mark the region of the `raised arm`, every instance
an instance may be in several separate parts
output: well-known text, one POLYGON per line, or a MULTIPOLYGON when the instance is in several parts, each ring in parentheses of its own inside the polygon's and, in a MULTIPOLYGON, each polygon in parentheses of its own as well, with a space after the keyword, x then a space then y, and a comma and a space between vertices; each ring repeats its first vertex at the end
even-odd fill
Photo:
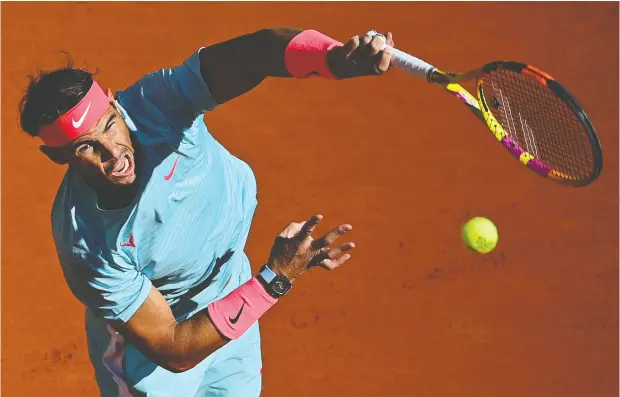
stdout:
MULTIPOLYGON (((290 28, 274 28, 261 30, 204 48, 200 53, 200 67, 202 76, 213 97, 218 103, 222 103, 246 93, 258 85, 267 77, 289 77, 306 78, 314 75, 322 77, 340 79, 381 74, 389 69, 390 55, 381 50, 383 42, 378 38, 372 39, 368 36, 355 36, 348 41, 344 45, 316 31, 290 28)), ((393 46, 391 33, 387 33, 387 43, 393 46)))

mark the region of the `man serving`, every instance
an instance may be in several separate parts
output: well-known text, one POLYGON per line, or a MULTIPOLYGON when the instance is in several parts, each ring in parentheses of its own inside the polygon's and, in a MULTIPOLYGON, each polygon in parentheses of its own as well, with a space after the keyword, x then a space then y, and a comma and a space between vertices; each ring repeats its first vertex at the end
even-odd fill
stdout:
POLYGON ((256 180, 249 166, 229 153, 209 134, 202 114, 255 88, 267 77, 342 79, 383 74, 390 67, 390 54, 382 49, 384 44, 394 45, 390 33, 385 37, 356 36, 343 44, 315 30, 282 28, 261 30, 198 50, 180 66, 152 72, 116 95, 100 86, 91 73, 70 66, 41 74, 32 80, 20 104, 22 129, 42 140, 41 151, 57 164, 69 165, 54 202, 52 212, 52 231, 63 273, 73 294, 86 306, 86 324, 89 353, 102 396, 260 396, 261 387, 261 358, 258 319, 289 291, 295 279, 313 266, 333 270, 348 260, 354 243, 332 244, 352 227, 343 223, 316 240, 310 235, 323 217, 316 215, 304 222, 290 224, 277 236, 268 261, 254 277, 247 256, 243 252, 256 204, 256 180))

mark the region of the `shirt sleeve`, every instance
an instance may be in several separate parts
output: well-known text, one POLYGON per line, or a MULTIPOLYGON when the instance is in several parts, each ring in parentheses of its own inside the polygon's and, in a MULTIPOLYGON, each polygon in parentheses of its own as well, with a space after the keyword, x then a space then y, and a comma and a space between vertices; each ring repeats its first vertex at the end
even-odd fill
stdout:
POLYGON ((77 298, 98 316, 107 320, 124 323, 129 320, 147 298, 151 290, 152 285, 150 280, 132 265, 127 263, 120 257, 105 258, 95 253, 79 248, 74 248, 72 258, 61 259, 64 274, 70 289, 77 298))
POLYGON ((202 48, 197 51, 182 64, 176 67, 163 69, 147 74, 125 90, 117 92, 117 98, 137 126, 141 125, 143 130, 151 131, 156 130, 164 135, 170 132, 178 135, 190 128, 195 120, 206 111, 213 110, 218 104, 212 96, 200 72, 200 60, 199 55, 202 48))

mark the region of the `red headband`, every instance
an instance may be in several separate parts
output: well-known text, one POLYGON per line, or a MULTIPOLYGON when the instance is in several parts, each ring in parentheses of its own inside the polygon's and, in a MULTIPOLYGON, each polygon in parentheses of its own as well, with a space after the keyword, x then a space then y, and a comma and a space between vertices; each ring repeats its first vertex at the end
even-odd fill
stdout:
POLYGON ((109 108, 109 98, 95 80, 87 93, 78 104, 57 119, 52 123, 41 127, 38 135, 47 146, 60 147, 69 143, 85 132, 92 128, 109 108))

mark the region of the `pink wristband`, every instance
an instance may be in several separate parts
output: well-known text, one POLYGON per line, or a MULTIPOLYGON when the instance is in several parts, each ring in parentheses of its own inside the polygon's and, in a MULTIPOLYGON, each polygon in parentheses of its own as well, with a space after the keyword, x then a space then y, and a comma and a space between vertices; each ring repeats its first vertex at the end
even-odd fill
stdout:
POLYGON ((326 61, 326 55, 332 48, 343 45, 343 44, 315 30, 305 30, 294 37, 289 43, 285 50, 284 58, 287 69, 292 76, 301 79, 305 79, 314 76, 318 76, 331 79, 337 79, 329 68, 326 61))
POLYGON ((207 309, 210 317, 213 324, 222 335, 230 339, 237 339, 249 328, 278 301, 267 293, 265 289, 255 276, 223 298, 209 304, 207 309))

